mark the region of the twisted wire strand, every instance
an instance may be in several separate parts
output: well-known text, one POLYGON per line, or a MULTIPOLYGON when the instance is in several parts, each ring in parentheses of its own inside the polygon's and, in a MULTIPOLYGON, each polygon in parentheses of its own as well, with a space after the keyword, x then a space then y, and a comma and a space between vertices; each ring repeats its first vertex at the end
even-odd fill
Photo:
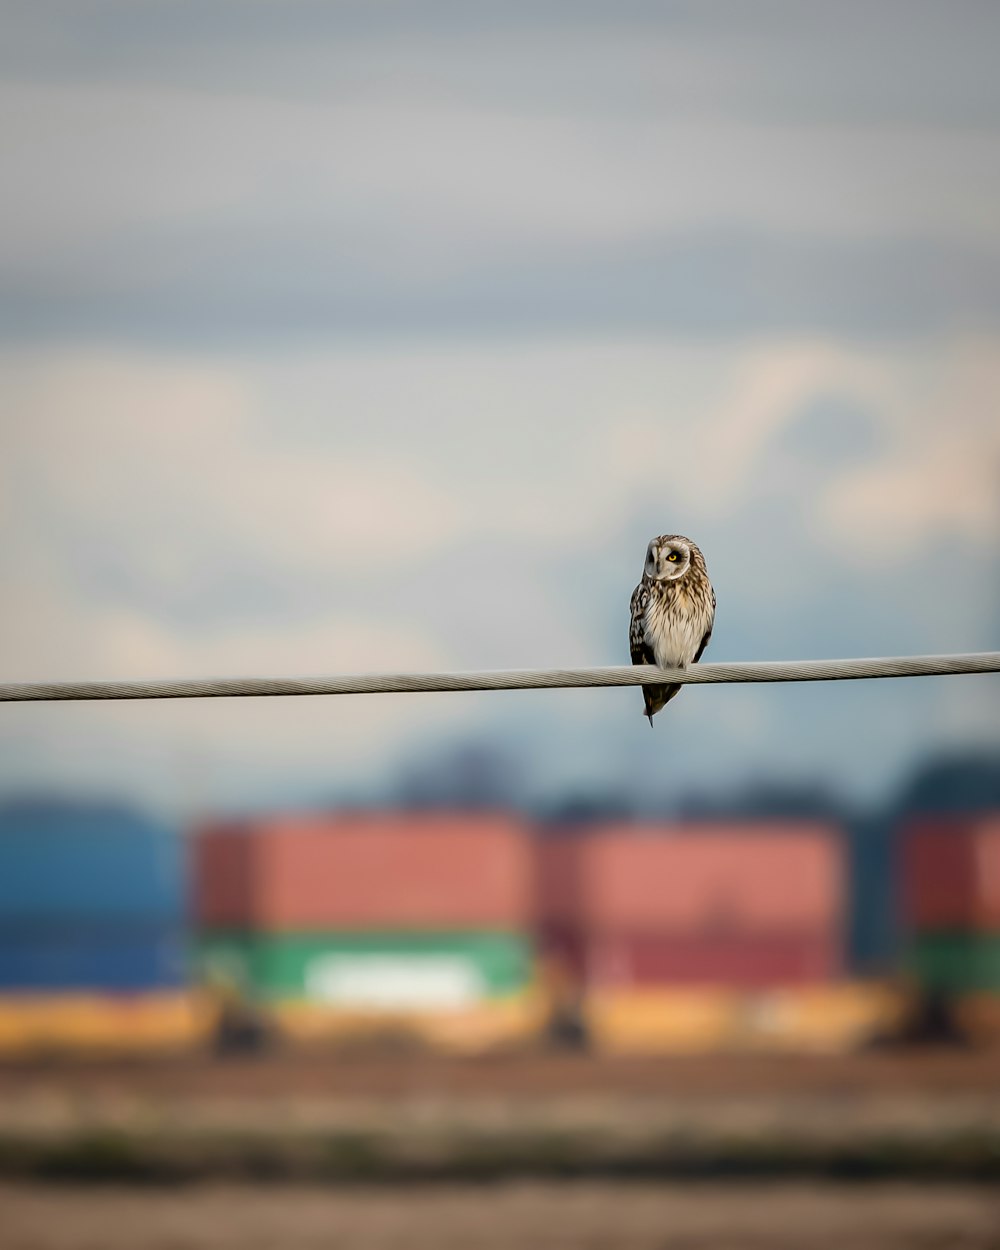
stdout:
POLYGON ((762 662, 706 663, 683 669, 661 669, 651 666, 622 666, 545 670, 498 670, 475 672, 332 675, 310 678, 234 678, 137 681, 109 681, 0 684, 0 702, 102 701, 405 693, 632 686, 647 684, 721 684, 802 682, 988 673, 1000 672, 1000 652, 969 654, 762 662))

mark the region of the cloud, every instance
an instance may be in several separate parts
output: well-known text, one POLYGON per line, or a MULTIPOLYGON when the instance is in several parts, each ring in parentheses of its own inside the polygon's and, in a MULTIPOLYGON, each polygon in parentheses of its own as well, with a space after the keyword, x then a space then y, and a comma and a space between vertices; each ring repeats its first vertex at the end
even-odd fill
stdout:
POLYGON ((853 467, 832 482, 818 502, 820 518, 830 534, 865 542, 876 532, 886 553, 913 553, 923 545, 949 547, 955 540, 994 546, 1000 533, 1000 366, 985 343, 972 341, 943 352, 935 370, 913 372, 884 413, 894 433, 883 453, 853 467))
POLYGON ((763 0, 751 9, 735 0, 695 6, 624 0, 612 7, 594 0, 514 0, 503 6, 456 5, 450 0, 425 0, 417 7, 403 0, 343 0, 334 7, 309 0, 208 0, 186 11, 158 1, 101 0, 83 17, 72 0, 56 0, 43 6, 19 6, 7 17, 0 64, 21 78, 178 84, 213 94, 253 94, 282 98, 336 97, 350 90, 384 94, 387 89, 473 103, 510 102, 515 67, 517 99, 527 108, 593 109, 595 99, 618 113, 683 110, 693 115, 789 116, 812 121, 832 116, 877 119, 945 118, 954 124, 979 125, 998 120, 992 48, 998 31, 996 11, 979 0, 957 0, 945 11, 931 0, 882 0, 866 5, 864 25, 844 22, 826 6, 797 0, 763 0))
POLYGON ((4 43, 20 53, 0 63, 0 154, 6 173, 0 232, 0 331, 8 337, 97 335, 190 345, 328 333, 363 335, 658 328, 715 334, 810 329, 859 336, 994 327, 1000 316, 1000 98, 988 53, 994 22, 985 10, 945 24, 926 6, 901 47, 892 3, 873 7, 863 32, 780 6, 748 25, 734 9, 703 18, 644 6, 626 15, 518 8, 500 18, 472 20, 447 6, 420 25, 394 6, 374 21, 355 13, 326 17, 313 6, 221 5, 188 20, 154 6, 104 5, 92 21, 20 15, 4 43))
POLYGON ((44 550, 46 531, 77 555, 60 573, 106 596, 122 571, 169 594, 225 575, 226 560, 232 555, 238 576, 249 576, 253 566, 280 566, 296 577, 321 567, 329 577, 390 558, 411 559, 437 546, 455 524, 447 502, 399 456, 384 448, 342 447, 319 459, 280 437, 280 413, 256 421, 252 380, 226 365, 98 350, 90 352, 8 353, 0 375, 0 401, 18 420, 8 436, 0 478, 32 522, 26 528, 44 550))
MULTIPOLYGON (((995 644, 998 535, 990 483, 997 346, 990 337, 863 349, 814 338, 721 344, 591 339, 317 349, 209 356, 78 347, 0 354, 0 405, 10 415, 0 435, 6 611, 0 623, 0 662, 5 680, 609 664, 624 659, 626 605, 649 534, 679 528, 703 544, 721 600, 714 659, 986 649, 995 644), (927 548, 945 553, 949 594, 927 597, 927 548)), ((440 733, 506 741, 534 761, 541 786, 659 775, 663 748, 621 691, 208 706, 47 710, 5 709, 0 732, 9 746, 3 777, 125 774, 143 792, 167 793, 166 759, 191 749, 213 759, 215 792, 230 797, 375 776, 440 733)), ((671 759, 686 777, 705 779, 747 763, 844 768, 861 785, 935 739, 941 682, 881 689, 693 693, 669 723, 671 759), (847 725, 860 715, 887 744, 874 754, 847 725)), ((949 695, 948 735, 982 731, 983 714, 969 683, 967 722, 961 693, 949 695)))
POLYGON ((651 497, 668 481, 673 501, 705 523, 725 523, 765 495, 814 493, 816 535, 842 535, 856 524, 884 561, 902 556, 945 522, 967 541, 988 544, 995 536, 996 395, 1000 387, 992 339, 971 337, 930 348, 852 348, 821 339, 763 341, 726 348, 642 340, 600 341, 289 351, 212 358, 92 349, 10 352, 0 359, 0 403, 20 417, 5 433, 2 477, 6 504, 23 518, 6 558, 25 552, 65 578, 95 576, 95 593, 106 596, 115 567, 165 591, 205 576, 242 578, 253 568, 267 585, 278 570, 285 584, 326 576, 329 596, 386 578, 405 588, 413 569, 454 558, 465 562, 466 581, 522 547, 536 555, 609 534, 637 498, 651 497))
MULTIPOLYGON (((370 776, 374 762, 403 752, 415 738, 460 732, 472 709, 457 700, 412 697, 406 700, 360 696, 337 698, 292 698, 5 707, 0 715, 5 761, 0 770, 0 788, 56 784, 131 793, 164 807, 195 801, 241 805, 263 794, 339 788, 370 776), (196 783, 197 794, 180 794, 185 785, 196 783)), ((82 611, 80 601, 59 588, 21 584, 9 599, 3 627, 4 680, 138 679, 260 675, 307 676, 346 671, 434 671, 446 667, 445 655, 408 620, 390 621, 348 613, 275 627, 247 623, 240 630, 179 631, 128 607, 95 604, 82 611)))
MULTIPOLYGON (((208 0, 196 6, 99 0, 85 14, 60 0, 11 12, 0 51, 0 516, 6 613, 0 616, 0 665, 8 676, 143 675, 184 672, 588 664, 623 659, 625 608, 649 534, 679 528, 703 543, 720 593, 717 658, 994 647, 998 616, 997 341, 1000 324, 1000 111, 993 7, 878 0, 858 25, 819 5, 594 3, 475 6, 208 0), (948 594, 928 594, 929 552, 946 558, 948 594)), ((174 755, 212 757, 211 793, 235 796, 371 777, 439 733, 503 739, 537 762, 539 784, 716 777, 747 767, 825 768, 869 785, 939 734, 986 733, 978 686, 925 682, 878 688, 690 692, 661 731, 650 735, 630 691, 235 706, 0 710, 0 780, 128 777, 138 792, 169 795, 174 755)))

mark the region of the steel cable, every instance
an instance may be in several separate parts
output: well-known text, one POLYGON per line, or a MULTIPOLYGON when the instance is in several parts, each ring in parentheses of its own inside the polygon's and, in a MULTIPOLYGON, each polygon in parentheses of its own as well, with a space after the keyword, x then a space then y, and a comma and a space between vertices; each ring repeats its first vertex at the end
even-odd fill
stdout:
POLYGON ((632 686, 647 684, 779 683, 987 673, 1000 672, 1000 652, 970 654, 759 662, 707 663, 680 670, 660 669, 647 665, 545 670, 501 670, 446 673, 351 674, 304 678, 230 678, 133 681, 103 681, 0 684, 0 702, 98 701, 434 692, 632 686))

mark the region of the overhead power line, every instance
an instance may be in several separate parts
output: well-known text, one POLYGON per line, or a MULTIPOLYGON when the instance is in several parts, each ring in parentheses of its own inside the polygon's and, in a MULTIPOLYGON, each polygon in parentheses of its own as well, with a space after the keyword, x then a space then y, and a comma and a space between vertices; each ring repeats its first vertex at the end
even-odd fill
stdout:
POLYGON ((310 678, 234 678, 131 681, 106 681, 0 684, 0 702, 96 701, 437 692, 630 686, 646 684, 716 684, 773 683, 992 673, 1000 672, 1000 652, 969 654, 763 662, 709 663, 682 669, 661 669, 646 665, 544 670, 491 670, 478 672, 365 674, 334 675, 310 678))

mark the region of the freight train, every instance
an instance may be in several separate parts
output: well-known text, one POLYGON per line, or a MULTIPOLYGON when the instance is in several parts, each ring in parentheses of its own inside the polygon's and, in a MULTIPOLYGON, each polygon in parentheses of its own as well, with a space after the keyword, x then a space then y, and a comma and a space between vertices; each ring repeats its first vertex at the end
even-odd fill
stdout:
POLYGON ((850 976, 846 943, 851 895, 843 833, 834 822, 805 821, 591 824, 538 827, 514 814, 379 812, 280 817, 207 825, 182 836, 123 809, 23 802, 0 807, 0 1055, 53 1050, 153 1050, 281 1044, 372 1044, 386 1039, 459 1052, 557 1042, 621 1054, 751 1048, 841 1050, 900 1035, 930 1003, 961 1034, 987 1041, 1000 1034, 1000 817, 975 817, 916 824, 900 836, 899 877, 906 934, 904 965, 896 978, 864 982, 850 976))

